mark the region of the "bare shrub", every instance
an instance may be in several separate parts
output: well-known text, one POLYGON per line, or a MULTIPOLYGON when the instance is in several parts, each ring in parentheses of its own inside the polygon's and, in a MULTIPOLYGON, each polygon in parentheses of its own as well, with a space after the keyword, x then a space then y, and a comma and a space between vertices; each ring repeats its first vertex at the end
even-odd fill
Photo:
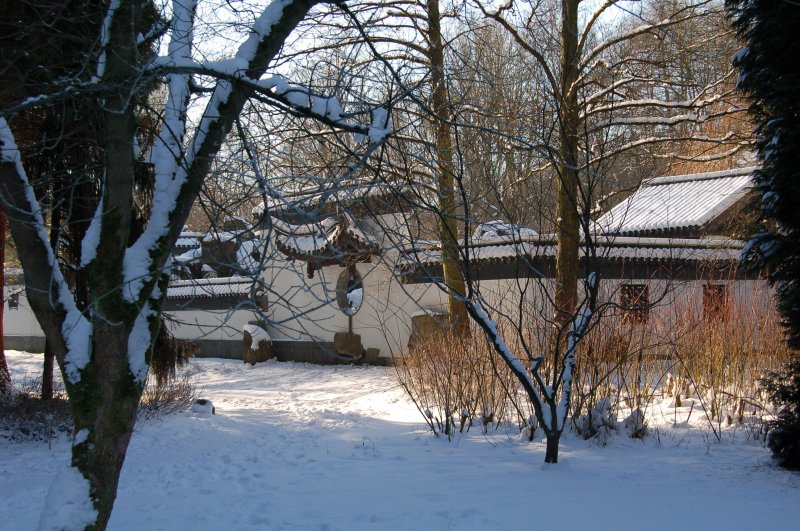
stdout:
POLYGON ((766 413, 764 405, 766 401, 758 382, 764 371, 774 371, 788 361, 790 352, 785 345, 777 311, 772 305, 762 308, 746 304, 732 304, 723 319, 711 319, 696 312, 690 314, 683 331, 670 346, 676 361, 676 368, 673 375, 676 382, 674 392, 698 398, 703 406, 710 425, 718 437, 723 426, 740 425, 753 422, 752 416, 766 413))
MULTIPOLYGON (((607 438, 613 431, 640 439, 648 433, 647 421, 652 411, 661 409, 666 401, 678 408, 685 403, 704 416, 718 439, 724 426, 743 430, 747 437, 764 441, 771 410, 759 380, 765 370, 774 372, 789 359, 778 314, 762 282, 737 283, 730 280, 725 285, 738 291, 722 306, 712 307, 724 313, 712 318, 703 306, 703 282, 667 287, 650 308, 646 319, 632 319, 621 305, 605 304, 592 329, 583 337, 577 352, 571 408, 572 427, 584 438, 607 438)), ((460 337, 444 331, 414 345, 404 357, 395 360, 398 378, 434 432, 450 436, 455 432, 468 430, 474 423, 486 429, 504 420, 514 422, 532 438, 531 406, 505 365, 496 358, 481 333, 460 337)), ((499 322, 499 328, 514 327, 513 333, 503 332, 509 348, 531 363, 538 363, 541 374, 550 374, 554 333, 545 311, 531 311, 515 322, 507 317, 499 322)))
MULTIPOLYGON (((584 420, 595 416, 599 406, 614 404, 610 412, 617 416, 628 415, 638 410, 637 418, 641 417, 659 393, 663 383, 675 365, 675 361, 665 354, 669 339, 670 327, 660 320, 652 318, 645 321, 631 321, 622 309, 611 306, 605 312, 594 327, 584 338, 577 355, 576 383, 572 408, 575 429, 585 438, 593 437, 599 425, 584 420)), ((624 431, 641 436, 646 430, 643 422, 636 422, 638 429, 624 431)))
POLYGON ((138 421, 146 421, 160 418, 188 410, 191 406, 192 402, 198 395, 194 377, 185 372, 182 376, 159 381, 155 378, 149 378, 139 404, 138 415, 138 421))
MULTIPOLYGON (((0 438, 11 442, 50 441, 71 435, 73 431, 73 418, 63 387, 56 388, 53 399, 45 400, 41 399, 41 380, 37 378, 28 379, 14 383, 14 393, 3 397, 0 401, 0 438)), ((188 410, 197 394, 194 378, 188 373, 179 378, 172 378, 158 384, 155 377, 149 378, 139 406, 138 421, 148 421, 188 410)))
POLYGON ((70 435, 73 430, 73 419, 63 388, 55 391, 53 399, 45 400, 40 399, 41 379, 26 379, 21 382, 14 382, 14 392, 0 400, 0 438, 13 442, 48 441, 70 435))
MULTIPOLYGON (((671 296, 654 308, 650 318, 643 322, 630 322, 620 308, 607 312, 585 339, 578 353, 576 377, 581 383, 576 386, 572 419, 586 418, 607 397, 613 397, 619 416, 650 409, 654 401, 669 398, 677 408, 687 399, 697 399, 715 435, 719 438, 723 426, 741 426, 753 437, 763 437, 763 417, 769 413, 758 381, 764 370, 773 370, 789 359, 778 316, 769 296, 754 282, 751 294, 741 289, 721 307, 713 307, 719 312, 711 316, 700 297, 679 299, 671 296)), ((632 433, 643 434, 637 423, 632 433)))
POLYGON ((439 334, 417 341, 407 354, 395 362, 397 378, 436 435, 442 434, 450 438, 457 432, 466 432, 475 424, 485 432, 492 428, 496 429, 505 421, 516 423, 519 429, 530 428, 531 411, 521 394, 516 379, 487 344, 481 334, 466 335, 444 330, 439 334))

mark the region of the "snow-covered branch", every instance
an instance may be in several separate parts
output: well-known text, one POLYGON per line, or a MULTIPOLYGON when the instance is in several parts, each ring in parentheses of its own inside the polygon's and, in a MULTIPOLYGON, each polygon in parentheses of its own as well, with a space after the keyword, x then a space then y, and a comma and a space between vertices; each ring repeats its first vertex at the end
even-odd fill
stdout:
MULTIPOLYGON (((570 326, 567 338, 567 344, 564 357, 564 361, 558 381, 561 387, 561 396, 556 410, 557 412, 555 429, 562 430, 565 425, 566 418, 568 414, 569 404, 572 392, 573 374, 577 346, 589 327, 593 314, 591 304, 586 304, 582 311, 575 316, 570 326)), ((596 276, 593 272, 589 279, 590 290, 596 290, 596 276)))
POLYGON ((587 21, 582 32, 581 33, 578 44, 578 50, 584 50, 587 40, 591 37, 594 26, 601 16, 611 7, 618 3, 621 0, 606 0, 604 3, 597 7, 587 21))
POLYGON ((49 241, 40 203, 35 194, 22 163, 20 152, 16 144, 12 130, 4 118, 0 118, 0 165, 3 184, 0 190, 3 202, 9 206, 7 210, 9 221, 19 234, 24 234, 29 238, 26 246, 18 246, 18 254, 26 273, 26 282, 29 288, 29 296, 32 305, 48 305, 55 310, 50 312, 51 322, 41 323, 44 328, 58 330, 58 335, 47 335, 54 341, 63 341, 66 353, 64 369, 69 383, 76 384, 81 380, 81 372, 90 361, 91 324, 78 309, 74 297, 70 291, 49 241))
MULTIPOLYGON (((218 81, 186 151, 176 164, 179 153, 175 144, 184 128, 185 98, 188 91, 185 77, 176 77, 169 88, 169 101, 176 106, 171 112, 165 125, 169 132, 162 132, 159 153, 153 157, 157 179, 150 220, 143 233, 125 254, 124 263, 125 298, 130 301, 141 300, 143 287, 154 283, 154 276, 169 254, 169 242, 176 239, 191 206, 192 200, 199 189, 224 139, 249 96, 248 88, 224 78, 218 81), (167 134, 172 135, 172 140, 164 139, 167 134)), ((247 38, 240 46, 234 57, 226 62, 226 72, 243 72, 243 77, 259 79, 282 45, 288 35, 316 2, 315 0, 276 0, 266 7, 254 23, 247 38)), ((191 62, 186 45, 190 42, 190 32, 182 23, 189 20, 193 3, 177 2, 183 18, 172 29, 177 42, 168 60, 177 67, 191 62)))
POLYGON ((120 0, 111 0, 102 24, 100 34, 100 53, 98 59, 95 80, 102 80, 105 74, 107 55, 107 48, 109 43, 114 16, 120 5, 120 0))
POLYGON ((643 99, 620 101, 594 107, 589 107, 581 116, 581 120, 604 112, 620 112, 633 109, 662 110, 693 110, 708 107, 724 99, 721 95, 713 95, 705 99, 698 97, 687 100, 673 101, 668 101, 656 99, 643 99))
POLYGON ((716 152, 705 155, 683 156, 673 152, 662 153, 653 152, 649 155, 655 158, 687 160, 699 162, 706 162, 723 159, 729 156, 751 147, 751 142, 747 140, 736 140, 736 133, 728 132, 718 137, 692 134, 686 135, 666 135, 641 137, 615 146, 607 144, 603 147, 601 154, 590 158, 584 166, 591 167, 603 161, 617 156, 635 148, 665 144, 680 144, 684 142, 695 142, 699 144, 705 144, 721 146, 733 145, 730 149, 720 152, 716 152))

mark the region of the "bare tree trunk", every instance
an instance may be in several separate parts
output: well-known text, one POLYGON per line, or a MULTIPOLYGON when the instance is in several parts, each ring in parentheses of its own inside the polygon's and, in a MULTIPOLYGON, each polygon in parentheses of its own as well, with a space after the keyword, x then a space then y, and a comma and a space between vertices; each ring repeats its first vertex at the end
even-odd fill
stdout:
MULTIPOLYGON (((48 251, 49 241, 36 246, 36 214, 24 210, 24 190, 19 180, 6 174, 9 165, 0 165, 1 182, 8 186, 3 197, 16 207, 10 222, 18 241, 30 240, 27 245, 18 246, 21 261, 26 267, 26 286, 29 301, 52 347, 62 373, 75 423, 76 442, 72 449, 72 464, 89 481, 91 501, 98 517, 87 529, 104 529, 110 516, 124 456, 131 436, 142 385, 136 381, 129 367, 128 341, 137 310, 123 300, 117 279, 117 290, 106 291, 107 297, 97 297, 94 307, 96 316, 87 354, 91 361, 82 368, 69 370, 67 366, 67 338, 61 333, 67 310, 63 305, 51 303, 60 300, 57 279, 52 275, 59 270, 43 256, 48 251)), ((93 269, 93 282, 102 290, 120 276, 111 259, 93 269)), ((124 226, 117 225, 117 230, 124 230, 124 226)))
POLYGON ((546 437, 546 444, 545 463, 554 464, 558 462, 559 445, 560 437, 560 432, 558 431, 547 430, 545 433, 546 437))
POLYGON ((3 325, 5 302, 5 256, 6 234, 6 215, 1 205, 0 207, 0 263, 2 263, 3 270, 0 276, 0 294, 2 294, 2 304, 0 304, 0 394, 5 394, 9 393, 11 389, 10 374, 7 364, 4 351, 3 325))
MULTIPOLYGON (((42 372, 41 395, 41 400, 53 400, 53 379, 55 354, 52 345, 52 341, 45 337, 45 348, 42 372)), ((50 245, 53 250, 55 256, 58 256, 58 246, 59 234, 61 230, 61 208, 57 206, 58 202, 55 197, 57 193, 55 189, 61 188, 58 186, 54 186, 53 195, 53 204, 51 216, 50 239, 50 245)))
MULTIPOLYGON (((9 221, 25 271, 28 299, 47 337, 53 339, 53 349, 64 380, 75 423, 76 436, 72 449, 72 465, 86 479, 88 499, 97 515, 81 511, 80 517, 90 518, 85 529, 100 530, 107 527, 124 459, 131 437, 158 327, 167 280, 163 267, 226 135, 251 94, 249 90, 230 81, 219 80, 204 118, 207 127, 195 135, 190 161, 179 160, 189 97, 189 75, 171 73, 170 103, 164 112, 169 115, 162 126, 160 168, 164 182, 182 172, 184 184, 158 192, 169 206, 150 219, 152 240, 145 234, 134 242, 141 254, 129 250, 133 211, 136 127, 134 97, 141 89, 142 59, 137 48, 145 2, 123 2, 107 16, 101 92, 76 95, 76 102, 89 102, 103 115, 98 130, 102 155, 102 211, 96 214, 101 221, 91 247, 96 254, 80 267, 91 280, 88 297, 92 312, 85 316, 68 284, 44 234, 43 208, 30 184, 11 129, 3 116, 0 120, 0 196, 14 207, 9 221), (132 287, 123 265, 126 256, 148 257, 137 269, 141 283, 132 287), (170 163, 169 155, 176 158, 176 166, 170 163)), ((243 45, 237 57, 246 59, 249 79, 259 79, 277 54, 290 33, 318 1, 296 0, 289 2, 275 2, 265 9, 247 42, 256 46, 243 45)), ((191 32, 176 22, 183 30, 173 28, 183 50, 191 49, 191 32)), ((194 7, 176 19, 190 26, 194 7)), ((50 493, 57 498, 61 492, 56 483, 50 493)), ((170 53, 177 58, 180 52, 172 48, 170 53)))
POLYGON ((577 288, 580 230, 577 195, 578 189, 578 149, 579 113, 576 82, 578 78, 578 0, 562 0, 561 59, 561 87, 559 115, 560 123, 560 158, 558 170, 560 184, 558 194, 558 246, 556 264, 556 294, 555 299, 558 322, 567 322, 577 305, 577 288))
POLYGON ((54 393, 53 380, 54 376, 55 354, 50 342, 45 337, 45 348, 42 369, 41 400, 52 400, 54 393))
POLYGON ((143 387, 135 381, 129 369, 127 355, 129 330, 127 326, 95 322, 92 344, 93 362, 82 375, 80 382, 70 385, 70 401, 74 418, 77 440, 82 442, 73 446, 72 464, 89 480, 94 506, 98 513, 94 526, 86 529, 105 529, 114 504, 120 474, 135 422, 137 408, 143 387), (96 396, 103 396, 101 401, 96 396))
POLYGON ((466 293, 464 278, 460 267, 457 222, 458 210, 455 198, 455 185, 451 131, 451 114, 448 101, 444 71, 444 55, 441 31, 441 20, 438 0, 427 0, 427 6, 429 47, 427 51, 431 69, 432 91, 432 109, 435 115, 434 119, 436 158, 439 173, 437 183, 439 198, 439 229, 441 241, 442 264, 444 280, 448 293, 448 310, 450 319, 456 331, 467 332, 469 323, 466 306, 462 300, 466 293))

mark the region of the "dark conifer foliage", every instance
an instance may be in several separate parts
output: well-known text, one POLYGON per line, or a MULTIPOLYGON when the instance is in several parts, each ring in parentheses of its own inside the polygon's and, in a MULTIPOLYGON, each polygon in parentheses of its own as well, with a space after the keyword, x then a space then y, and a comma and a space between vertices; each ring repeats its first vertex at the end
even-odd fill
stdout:
POLYGON ((800 358, 788 364, 783 373, 768 373, 762 382, 771 400, 779 409, 777 417, 769 434, 768 444, 773 454, 779 461, 781 466, 795 470, 800 470, 800 358))
POLYGON ((800 92, 800 34, 800 5, 796 2, 765 0, 727 0, 735 28, 748 46, 735 55, 734 64, 740 68, 739 87, 750 99, 750 112, 757 125, 756 148, 763 167, 754 176, 760 194, 758 207, 762 214, 762 227, 746 248, 746 258, 765 268, 771 281, 776 285, 780 309, 791 347, 800 347, 800 207, 800 92))
MULTIPOLYGON (((755 183, 760 194, 758 206, 762 215, 762 225, 745 250, 744 258, 768 273, 770 281, 775 285, 778 304, 790 348, 800 348, 800 89, 800 35, 800 2, 761 0, 728 0, 727 4, 736 30, 748 46, 736 54, 733 63, 741 69, 738 85, 750 100, 750 112, 756 123, 756 146, 761 168, 755 175, 755 183)), ((796 358, 784 368, 783 374, 769 374, 763 382, 773 403, 780 408, 770 434, 769 445, 773 454, 784 467, 800 468, 800 359, 796 358)))

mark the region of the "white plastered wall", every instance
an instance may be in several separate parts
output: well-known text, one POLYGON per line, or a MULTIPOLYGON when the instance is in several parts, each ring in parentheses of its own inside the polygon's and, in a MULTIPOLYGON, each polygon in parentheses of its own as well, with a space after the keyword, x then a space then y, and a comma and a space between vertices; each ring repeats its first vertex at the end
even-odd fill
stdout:
POLYGON ((3 297, 4 310, 3 319, 3 332, 5 336, 24 336, 43 337, 44 334, 28 302, 25 290, 18 286, 5 286, 3 297), (18 303, 16 308, 12 309, 9 304, 12 294, 16 294, 18 303))
MULTIPOLYGON (((410 333, 411 315, 423 310, 442 311, 446 306, 446 298, 435 285, 403 285, 393 275, 399 253, 395 249, 399 244, 408 243, 407 221, 400 215, 386 215, 372 220, 361 222, 360 227, 372 236, 381 235, 377 242, 386 251, 379 257, 373 257, 371 263, 359 263, 355 266, 362 279, 364 294, 362 306, 352 317, 352 332, 361 335, 363 348, 378 348, 382 357, 400 354, 405 350, 410 333)), ((307 278, 305 262, 286 260, 270 243, 266 251, 269 256, 262 277, 268 289, 267 330, 275 340, 317 341, 332 342, 335 334, 349 331, 349 318, 338 306, 336 299, 336 285, 340 274, 347 274, 347 269, 337 266, 328 266, 314 272, 314 279, 307 278)))
POLYGON ((252 310, 246 307, 242 309, 220 310, 173 310, 165 312, 169 329, 173 336, 179 339, 198 340, 224 340, 241 341, 243 328, 249 321, 258 320, 258 314, 252 310))

